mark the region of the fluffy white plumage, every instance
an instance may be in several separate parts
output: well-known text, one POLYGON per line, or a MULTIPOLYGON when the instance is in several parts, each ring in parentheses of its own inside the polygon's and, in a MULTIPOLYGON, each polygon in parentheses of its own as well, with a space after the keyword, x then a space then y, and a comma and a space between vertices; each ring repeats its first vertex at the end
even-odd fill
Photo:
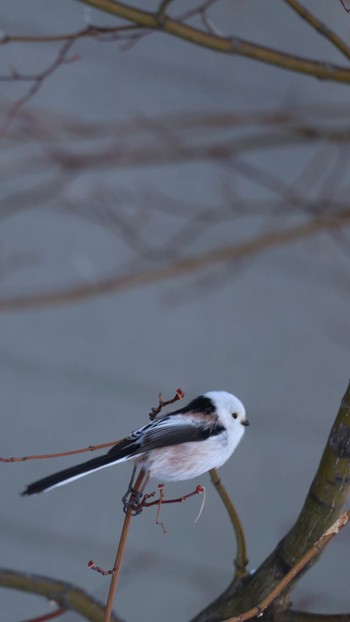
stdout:
POLYGON ((162 481, 173 481, 191 479, 200 475, 211 469, 221 467, 232 454, 240 441, 248 424, 244 407, 241 401, 234 395, 224 391, 211 391, 194 399, 185 407, 164 415, 159 415, 152 421, 120 441, 106 454, 49 476, 29 485, 23 494, 28 495, 49 490, 75 480, 88 474, 126 460, 132 460, 144 468, 150 476, 162 481))
POLYGON ((191 479, 199 476, 213 468, 219 468, 229 459, 242 438, 247 422, 244 406, 234 395, 223 391, 206 392, 203 397, 211 400, 215 406, 215 414, 188 413, 179 415, 180 420, 174 425, 183 425, 184 417, 188 418, 188 424, 193 424, 201 428, 208 424, 212 426, 211 432, 206 439, 199 441, 197 440, 153 450, 148 456, 140 460, 145 469, 149 472, 150 476, 162 481, 174 481, 191 479), (238 414, 235 419, 233 413, 238 414))

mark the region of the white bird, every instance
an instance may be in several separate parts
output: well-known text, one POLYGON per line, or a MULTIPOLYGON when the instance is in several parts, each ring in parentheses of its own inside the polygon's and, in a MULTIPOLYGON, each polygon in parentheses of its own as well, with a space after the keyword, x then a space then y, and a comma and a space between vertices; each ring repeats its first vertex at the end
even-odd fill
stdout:
MULTIPOLYGON (((29 495, 53 489, 108 466, 133 459, 134 467, 141 466, 146 472, 147 476, 154 477, 160 481, 174 481, 191 479, 199 476, 213 468, 221 467, 232 454, 242 437, 246 426, 249 425, 243 404, 234 395, 224 391, 212 391, 195 398, 187 406, 165 415, 159 415, 152 421, 118 442, 104 455, 58 472, 28 485, 22 495, 29 495)), ((129 487, 129 492, 133 489, 129 487)))

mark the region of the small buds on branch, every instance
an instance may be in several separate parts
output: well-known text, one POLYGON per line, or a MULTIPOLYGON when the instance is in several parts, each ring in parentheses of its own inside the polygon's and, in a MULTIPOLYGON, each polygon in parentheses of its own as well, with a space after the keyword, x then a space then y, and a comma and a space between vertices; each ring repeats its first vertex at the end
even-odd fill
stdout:
POLYGON ((156 505, 160 505, 178 503, 182 503, 188 499, 196 495, 205 493, 205 488, 201 485, 196 486, 195 490, 180 497, 172 499, 165 499, 163 495, 164 488, 164 484, 159 484, 158 487, 160 495, 158 499, 153 501, 148 501, 149 498, 153 498, 155 496, 155 492, 149 493, 144 496, 141 502, 140 507, 151 507, 156 505))
POLYGON ((109 570, 105 570, 103 569, 99 566, 95 565, 94 561, 92 560, 91 559, 88 563, 88 567, 92 570, 93 570, 103 575, 104 576, 106 576, 114 574, 115 570, 115 568, 113 568, 109 570))
MULTIPOLYGON (((164 499, 164 484, 158 484, 159 498, 153 501, 147 501, 155 496, 155 492, 150 493, 145 495, 144 496, 140 504, 140 511, 145 507, 151 507, 157 505, 158 507, 156 519, 156 525, 160 525, 163 531, 164 535, 168 534, 163 522, 159 520, 161 506, 165 504, 183 503, 188 499, 196 495, 201 494, 205 494, 205 488, 201 485, 197 485, 195 490, 180 497, 173 499, 164 499)), ((205 499, 205 495, 203 502, 195 522, 196 523, 202 512, 203 507, 205 499)))
POLYGON ((149 414, 149 418, 152 422, 166 405, 170 405, 184 398, 185 394, 180 388, 178 388, 173 398, 167 401, 164 401, 161 393, 159 393, 159 403, 157 407, 153 407, 150 413, 149 414))
MULTIPOLYGON (((169 534, 162 521, 159 520, 160 511, 162 505, 166 504, 183 503, 188 499, 199 494, 205 494, 205 488, 201 485, 196 486, 195 490, 180 497, 173 499, 164 499, 164 484, 158 484, 159 495, 158 499, 154 499, 153 501, 148 501, 156 496, 156 491, 143 495, 141 502, 136 507, 131 505, 126 510, 126 514, 132 516, 139 515, 143 508, 158 506, 156 521, 156 525, 161 525, 164 535, 169 534)), ((95 564, 95 563, 92 559, 88 563, 89 568, 105 576, 112 575, 116 572, 117 566, 115 565, 112 569, 106 570, 95 564)), ((202 511, 203 503, 195 522, 196 523, 202 511)), ((135 495, 137 492, 135 488, 135 495)))

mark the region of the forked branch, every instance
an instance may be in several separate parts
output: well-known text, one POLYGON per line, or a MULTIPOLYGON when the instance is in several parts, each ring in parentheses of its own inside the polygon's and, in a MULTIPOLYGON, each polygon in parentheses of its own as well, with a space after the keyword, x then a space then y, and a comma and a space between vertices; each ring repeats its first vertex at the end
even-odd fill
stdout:
MULTIPOLYGON (((208 10, 215 0, 207 0, 182 15, 172 17, 166 12, 171 2, 167 0, 162 1, 155 12, 146 11, 141 8, 113 0, 78 0, 83 3, 127 21, 130 25, 104 28, 100 27, 90 26, 75 33, 69 33, 60 35, 26 36, 10 34, 4 34, 0 41, 0 45, 16 42, 34 42, 71 41, 81 38, 110 35, 111 39, 130 35, 129 41, 136 39, 149 32, 158 30, 210 50, 235 56, 241 56, 282 68, 283 69, 313 76, 319 79, 328 80, 343 83, 350 83, 350 70, 345 67, 328 62, 324 62, 283 52, 277 49, 257 44, 234 35, 230 36, 224 36, 215 28, 208 16, 208 10), (196 15, 199 16, 204 27, 203 29, 196 28, 185 21, 196 15)), ((350 51, 345 41, 296 0, 284 0, 290 7, 323 37, 327 38, 330 43, 348 59, 350 51)))
POLYGON ((309 221, 295 226, 258 235, 250 240, 239 243, 226 245, 195 255, 183 257, 167 265, 158 266, 152 269, 103 278, 94 282, 79 284, 32 294, 15 295, 8 297, 0 297, 0 312, 21 311, 31 309, 38 309, 90 299, 90 298, 169 280, 200 271, 216 265, 254 256, 267 250, 308 238, 323 232, 332 232, 350 224, 350 212, 348 208, 329 214, 316 216, 309 221))
POLYGON ((332 428, 318 469, 299 516, 293 527, 278 544, 275 549, 253 574, 246 576, 239 580, 235 577, 225 592, 195 618, 195 622, 210 622, 234 618, 257 607, 257 603, 264 606, 273 603, 273 607, 278 609, 278 613, 283 610, 287 611, 289 606, 289 595, 300 575, 301 569, 305 569, 315 562, 317 555, 334 535, 335 527, 341 525, 337 522, 350 491, 350 383, 341 402, 336 419, 332 428), (324 546, 320 549, 319 541, 325 536, 324 546), (317 548, 313 548, 317 542, 317 548))
POLYGON ((265 611, 276 599, 281 593, 301 572, 313 559, 321 553, 326 546, 348 523, 350 519, 350 510, 341 515, 333 524, 329 529, 327 529, 321 537, 284 577, 280 582, 270 593, 266 598, 257 605, 245 612, 230 618, 224 622, 245 622, 255 617, 261 617, 265 611))
POLYGON ((168 34, 214 51, 235 56, 243 56, 288 70, 310 75, 320 79, 346 83, 350 83, 350 69, 330 63, 320 62, 307 58, 285 53, 275 49, 255 44, 235 36, 221 36, 210 30, 200 30, 178 19, 171 18, 163 9, 160 15, 158 11, 153 13, 128 4, 123 3, 116 0, 78 0, 81 2, 144 28, 163 31, 168 34))

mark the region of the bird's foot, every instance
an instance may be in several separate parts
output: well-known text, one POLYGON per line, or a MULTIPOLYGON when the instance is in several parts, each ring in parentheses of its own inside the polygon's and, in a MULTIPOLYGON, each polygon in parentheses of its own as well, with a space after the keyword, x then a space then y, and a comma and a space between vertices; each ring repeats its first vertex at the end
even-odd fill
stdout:
POLYGON ((130 486, 122 498, 123 510, 126 514, 130 509, 130 513, 134 516, 141 513, 143 507, 142 502, 143 497, 143 493, 139 491, 136 491, 130 486))

